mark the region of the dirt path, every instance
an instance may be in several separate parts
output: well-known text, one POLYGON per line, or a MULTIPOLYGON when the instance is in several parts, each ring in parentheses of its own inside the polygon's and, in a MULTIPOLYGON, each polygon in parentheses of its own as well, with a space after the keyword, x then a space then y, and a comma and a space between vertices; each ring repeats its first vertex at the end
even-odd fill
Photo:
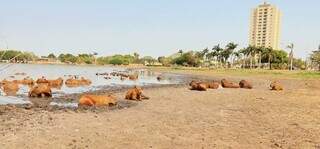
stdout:
MULTIPOLYGON (((267 89, 269 81, 255 81, 255 89, 250 90, 238 89, 221 89, 204 92, 191 91, 184 87, 171 87, 146 89, 144 93, 152 98, 139 103, 135 106, 125 109, 102 112, 80 111, 48 111, 31 109, 11 108, 7 107, 0 110, 0 148, 110 148, 235 148, 320 148, 320 93, 317 83, 298 81, 283 80, 286 90, 282 92, 272 92, 267 89)), ((123 93, 117 93, 118 98, 122 98, 123 93)))

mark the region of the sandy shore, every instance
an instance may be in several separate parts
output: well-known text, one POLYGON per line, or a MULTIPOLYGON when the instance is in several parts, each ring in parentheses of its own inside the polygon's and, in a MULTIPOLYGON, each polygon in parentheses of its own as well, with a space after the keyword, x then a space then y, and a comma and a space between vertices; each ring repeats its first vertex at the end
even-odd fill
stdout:
MULTIPOLYGON (((267 87, 270 80, 249 78, 254 82, 255 88, 251 90, 239 89, 226 89, 210 90, 205 92, 189 91, 186 86, 177 86, 145 89, 145 94, 151 97, 151 99, 136 103, 132 107, 115 110, 102 110, 98 111, 86 110, 75 111, 71 110, 59 110, 51 111, 39 109, 30 109, 7 107, 0 107, 0 144, 1 148, 110 148, 236 148, 320 148, 320 86, 318 81, 289 80, 285 79, 281 80, 287 90, 280 92, 269 91, 267 87)), ((120 92, 115 95, 122 101, 124 93, 120 92)), ((232 77, 233 81, 241 78, 232 77)))

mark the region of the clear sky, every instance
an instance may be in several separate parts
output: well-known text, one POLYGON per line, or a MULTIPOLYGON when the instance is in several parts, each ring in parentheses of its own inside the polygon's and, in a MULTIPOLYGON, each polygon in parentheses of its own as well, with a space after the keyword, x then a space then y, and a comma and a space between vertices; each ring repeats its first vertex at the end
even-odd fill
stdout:
MULTIPOLYGON (((39 55, 46 55, 51 52, 58 54, 64 52, 74 53, 73 54, 96 51, 101 55, 109 55, 117 53, 129 53, 138 52, 142 55, 149 55, 153 56, 170 55, 178 49, 193 50, 197 50, 212 46, 220 43, 224 44, 232 41, 237 43, 242 47, 247 46, 248 41, 249 19, 251 9, 264 1, 260 0, 29 0, 25 1, 17 0, 0 0, 0 48, 5 48, 7 44, 10 49, 14 49, 32 51, 39 55)), ((320 0, 269 0, 269 2, 278 6, 283 13, 282 26, 281 47, 285 47, 288 43, 293 42, 295 45, 295 55, 299 57, 306 57, 311 51, 316 49, 320 43, 320 0)))

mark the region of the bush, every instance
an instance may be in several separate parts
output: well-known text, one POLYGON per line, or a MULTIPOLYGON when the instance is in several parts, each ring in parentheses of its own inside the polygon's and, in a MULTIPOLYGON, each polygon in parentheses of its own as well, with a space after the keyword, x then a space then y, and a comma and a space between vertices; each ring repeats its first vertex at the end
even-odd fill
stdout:
POLYGON ((111 60, 110 59, 109 64, 117 65, 120 65, 124 63, 121 59, 115 58, 111 60))
POLYGON ((200 65, 200 59, 192 52, 186 52, 188 53, 184 53, 180 56, 174 59, 172 62, 174 64, 185 66, 191 66, 196 67, 200 65))

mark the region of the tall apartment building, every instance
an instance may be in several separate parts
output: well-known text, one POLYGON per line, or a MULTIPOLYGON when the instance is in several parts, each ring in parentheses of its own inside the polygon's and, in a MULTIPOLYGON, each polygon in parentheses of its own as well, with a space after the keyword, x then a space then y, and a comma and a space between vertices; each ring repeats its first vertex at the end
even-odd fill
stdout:
POLYGON ((272 5, 265 2, 264 3, 260 5, 256 8, 254 8, 251 15, 250 26, 249 44, 253 46, 262 47, 271 47, 274 49, 279 49, 280 35, 280 27, 281 13, 279 9, 275 6, 272 5))

